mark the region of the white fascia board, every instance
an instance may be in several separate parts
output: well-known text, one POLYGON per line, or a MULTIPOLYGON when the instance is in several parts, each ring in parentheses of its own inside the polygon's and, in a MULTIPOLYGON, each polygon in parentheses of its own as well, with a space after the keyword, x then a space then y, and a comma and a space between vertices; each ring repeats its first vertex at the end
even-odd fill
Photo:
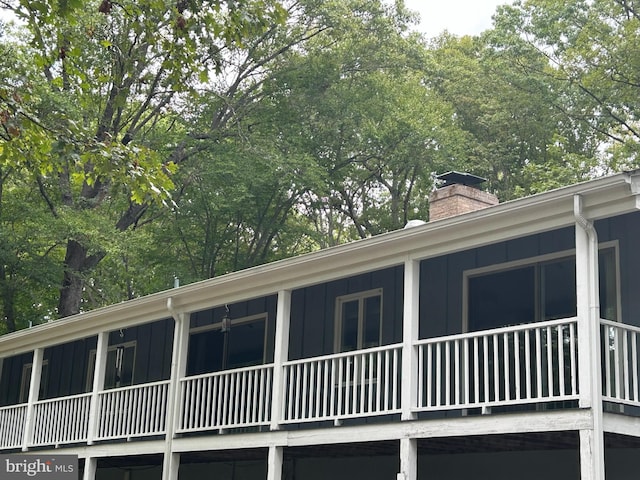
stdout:
MULTIPOLYGON (((370 442, 392 440, 398 440, 404 438, 429 438, 483 435, 571 431, 591 428, 591 419, 589 409, 573 409, 544 412, 528 412, 507 414, 409 421, 334 427, 247 433, 219 434, 213 432, 209 435, 179 437, 173 440, 172 451, 176 453, 229 450, 276 446, 287 447, 342 444, 366 441, 370 442)), ((77 454, 80 458, 95 457, 114 457, 164 453, 164 440, 110 443, 64 448, 64 453, 77 454)), ((637 422, 625 422, 626 417, 621 417, 620 423, 627 424, 612 431, 630 432, 633 427, 637 428, 637 422)), ((58 454, 60 449, 49 450, 58 454)), ((43 453, 50 451, 45 449, 43 453)))
MULTIPOLYGON (((217 450, 227 450, 253 448, 262 448, 270 446, 304 446, 337 444, 361 442, 364 437, 369 441, 397 440, 404 438, 432 438, 477 435, 498 435, 503 434, 572 431, 592 428, 592 421, 588 409, 573 409, 542 412, 535 412, 423 420, 363 425, 264 432, 227 434, 219 435, 214 432, 205 436, 182 437, 174 439, 172 451, 178 453, 217 450)), ((61 453, 75 454, 82 458, 159 454, 164 453, 164 440, 145 441, 136 442, 122 442, 66 447, 62 449, 43 449, 42 453, 61 453)), ((607 413, 604 417, 604 431, 636 437, 640 436, 640 418, 607 413)))
POLYGON ((408 259, 417 260, 477 247, 514 238, 573 225, 573 198, 577 193, 583 197, 584 211, 588 219, 595 219, 626 213, 637 209, 640 189, 640 173, 636 171, 603 178, 504 203, 474 212, 428 223, 424 225, 383 234, 374 237, 255 267, 84 313, 0 337, 0 357, 10 356, 42 346, 53 345, 91 336, 105 330, 109 331, 170 317, 166 307, 168 298, 172 299, 173 308, 179 312, 192 312, 219 305, 274 294, 283 289, 295 289, 386 267, 403 264, 408 259))
POLYGON ((603 428, 605 432, 635 437, 640 437, 640 418, 631 416, 628 414, 622 415, 618 413, 605 413, 603 417, 603 428))
POLYGON ((85 445, 80 445, 66 446, 63 448, 38 448, 35 453, 46 455, 48 454, 55 455, 67 454, 76 455, 80 458, 99 457, 97 458, 120 457, 133 457, 141 455, 155 455, 164 453, 165 445, 165 440, 153 440, 145 439, 140 441, 131 442, 123 440, 122 441, 107 443, 97 443, 91 446, 85 445))
POLYGON ((258 448, 270 446, 295 447, 340 444, 368 441, 398 440, 404 438, 432 438, 477 435, 498 435, 503 434, 572 431, 589 428, 592 423, 589 409, 574 409, 562 411, 533 412, 437 419, 419 420, 370 424, 355 426, 346 426, 292 430, 222 435, 212 435, 178 438, 173 440, 173 451, 184 452, 249 448, 258 448))
POLYGON ((429 438, 520 433, 572 431, 588 428, 592 424, 589 410, 576 409, 572 410, 543 412, 533 412, 451 418, 407 421, 384 424, 356 426, 321 429, 290 431, 287 446, 302 446, 322 444, 335 444, 357 442, 362 440, 373 441, 393 440, 404 438, 429 438))

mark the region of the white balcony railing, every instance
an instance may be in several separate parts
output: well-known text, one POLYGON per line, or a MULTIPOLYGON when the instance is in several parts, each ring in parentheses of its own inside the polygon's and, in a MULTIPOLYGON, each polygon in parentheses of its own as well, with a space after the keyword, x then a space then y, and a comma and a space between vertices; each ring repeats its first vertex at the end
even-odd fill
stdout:
MULTIPOLYGON (((413 344, 418 360, 418 371, 415 379, 417 395, 413 402, 413 412, 437 411, 570 401, 579 399, 577 319, 571 318, 421 340, 413 344)), ((277 423, 286 424, 349 419, 401 413, 401 380, 402 344, 396 344, 362 350, 285 362, 282 368, 282 403, 279 407, 277 423)), ((32 431, 24 431, 29 404, 0 407, 0 449, 8 450, 29 447, 140 437, 165 434, 169 380, 98 392, 97 412, 90 412, 91 393, 38 401, 33 404, 32 431), (88 440, 88 429, 91 416, 96 419, 97 430, 94 438, 88 440)), ((274 365, 261 365, 180 379, 176 434, 270 425, 273 397, 274 365)), ((602 396, 604 401, 640 407, 640 328, 601 319, 601 340, 602 396)))
POLYGON ((0 408, 0 449, 6 449, 17 448, 21 446, 24 438, 24 427, 26 420, 27 408, 27 404, 21 404, 17 405, 13 405, 0 408))
POLYGON ((400 413, 400 393, 401 345, 391 345, 370 349, 286 362, 284 366, 284 383, 285 387, 282 417, 284 423, 290 423, 341 419, 400 413))
POLYGON ((256 366, 188 377, 181 380, 181 397, 178 433, 257 426, 269 424, 270 419, 273 365, 256 366))
POLYGON ((34 406, 34 424, 33 433, 30 446, 56 445, 86 441, 88 428, 90 403, 90 393, 38 401, 34 406))
POLYGON ((564 319, 423 340, 418 342, 419 367, 417 411, 447 410, 568 400, 578 399, 576 319, 564 319))
POLYGON ((167 398, 169 381, 156 382, 107 390, 99 393, 98 431, 95 440, 101 440, 138 437, 163 434, 165 430, 167 398))
POLYGON ((640 328, 606 320, 601 320, 602 391, 603 395, 603 400, 636 406, 640 406, 640 390, 638 372, 639 368, 638 359, 638 352, 640 348, 640 328))

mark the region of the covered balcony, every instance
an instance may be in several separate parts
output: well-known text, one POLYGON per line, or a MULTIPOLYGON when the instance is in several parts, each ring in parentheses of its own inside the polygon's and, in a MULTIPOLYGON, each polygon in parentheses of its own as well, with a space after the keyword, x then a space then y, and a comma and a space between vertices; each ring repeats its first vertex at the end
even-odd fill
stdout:
MULTIPOLYGON (((408 381, 402 373, 403 344, 390 345, 284 362, 281 368, 280 404, 276 404, 273 363, 180 378, 175 409, 176 434, 199 432, 231 432, 248 428, 267 429, 275 423, 278 427, 313 422, 327 422, 326 427, 349 420, 377 416, 397 417, 402 411, 403 381, 408 381)), ((417 370, 409 380, 416 393, 410 409, 413 413, 455 411, 464 415, 497 413, 520 407, 538 409, 577 408, 580 397, 579 371, 581 367, 577 323, 575 317, 519 326, 419 340, 411 348, 418 355, 417 370)), ((0 408, 0 445, 3 450, 65 445, 166 435, 167 431, 170 380, 163 380, 4 406, 0 408)), ((640 407, 638 356, 640 328, 601 319, 602 400, 624 412, 624 406, 640 407)))

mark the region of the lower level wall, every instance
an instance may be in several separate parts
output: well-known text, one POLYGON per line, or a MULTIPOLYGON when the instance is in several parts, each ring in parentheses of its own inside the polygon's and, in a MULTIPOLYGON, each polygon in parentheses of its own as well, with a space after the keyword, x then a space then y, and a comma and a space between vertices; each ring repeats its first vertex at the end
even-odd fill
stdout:
POLYGON ((556 451, 520 451, 485 453, 448 454, 444 455, 419 455, 418 474, 419 479, 440 480, 515 480, 580 480, 580 472, 578 451, 572 450, 558 450, 556 451))
MULTIPOLYGON (((508 452, 419 455, 418 466, 418 479, 423 480, 511 480, 580 480, 579 454, 575 449, 551 451, 514 451, 508 452)), ((351 480, 355 479, 380 480, 395 479, 399 468, 397 455, 383 455, 382 456, 329 458, 325 457, 301 458, 289 458, 284 463, 282 480, 351 480)), ((209 478, 220 480, 265 480, 267 476, 266 460, 221 461, 205 463, 181 464, 179 474, 179 480, 199 480, 209 478)), ((631 448, 619 449, 608 449, 606 455, 606 480, 637 480, 640 469, 640 450, 631 448)), ((161 465, 98 468, 95 480, 158 480, 162 478, 161 465)))
POLYGON ((610 448, 605 450, 605 475, 607 480, 637 480, 640 475, 640 449, 634 448, 610 448))

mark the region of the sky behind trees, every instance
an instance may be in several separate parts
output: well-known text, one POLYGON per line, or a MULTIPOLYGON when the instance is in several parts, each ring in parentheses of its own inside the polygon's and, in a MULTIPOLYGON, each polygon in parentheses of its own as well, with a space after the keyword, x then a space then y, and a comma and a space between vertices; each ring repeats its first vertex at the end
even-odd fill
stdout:
POLYGON ((421 18, 419 30, 431 37, 437 35, 446 29, 451 33, 458 35, 476 35, 491 27, 492 23, 491 17, 495 12, 497 6, 508 3, 513 3, 505 0, 451 0, 447 1, 435 0, 405 0, 406 7, 419 13, 421 18))

